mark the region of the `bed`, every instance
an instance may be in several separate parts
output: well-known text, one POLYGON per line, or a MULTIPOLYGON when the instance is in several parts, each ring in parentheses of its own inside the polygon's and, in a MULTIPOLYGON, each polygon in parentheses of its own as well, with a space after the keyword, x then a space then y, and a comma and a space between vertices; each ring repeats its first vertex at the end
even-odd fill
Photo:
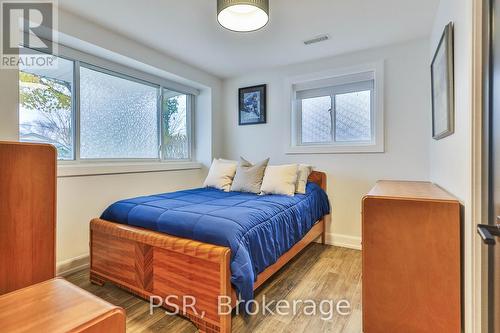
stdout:
POLYGON ((238 298, 247 301, 253 298, 253 292, 270 277, 310 243, 319 237, 325 243, 325 219, 330 209, 326 195, 326 174, 314 171, 310 175, 306 194, 293 197, 275 196, 259 196, 241 193, 206 189, 196 189, 123 200, 108 207, 101 217, 90 222, 90 253, 91 257, 90 278, 92 283, 101 285, 109 281, 141 297, 148 299, 152 296, 167 309, 176 311, 175 306, 183 307, 186 296, 196 298, 196 305, 185 309, 180 314, 190 319, 201 332, 231 332, 231 314, 218 312, 219 297, 231 300, 231 307, 236 306, 238 298), (163 303, 158 297, 165 299, 169 295, 168 302, 163 303))

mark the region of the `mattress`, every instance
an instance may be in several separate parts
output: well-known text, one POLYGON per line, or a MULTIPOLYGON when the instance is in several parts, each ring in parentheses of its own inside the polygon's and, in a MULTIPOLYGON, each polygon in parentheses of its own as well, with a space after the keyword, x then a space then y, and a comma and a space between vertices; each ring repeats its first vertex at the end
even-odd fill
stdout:
POLYGON ((103 212, 101 219, 156 231, 175 236, 231 248, 231 281, 243 302, 253 299, 253 286, 258 274, 277 261, 279 257, 292 247, 325 215, 330 213, 330 207, 327 195, 317 184, 307 183, 305 194, 298 194, 292 197, 280 195, 260 195, 238 192, 225 192, 210 188, 200 188, 134 198, 119 201, 111 205, 103 212))

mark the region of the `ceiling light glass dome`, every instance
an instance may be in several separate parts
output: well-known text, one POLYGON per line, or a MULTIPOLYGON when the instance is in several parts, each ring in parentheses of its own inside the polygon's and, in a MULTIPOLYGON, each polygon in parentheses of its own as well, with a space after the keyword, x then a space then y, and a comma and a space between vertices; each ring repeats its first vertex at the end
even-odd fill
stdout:
POLYGON ((257 30, 265 26, 269 20, 269 0, 218 0, 217 4, 218 22, 224 27, 230 30, 238 32, 248 32, 257 30))

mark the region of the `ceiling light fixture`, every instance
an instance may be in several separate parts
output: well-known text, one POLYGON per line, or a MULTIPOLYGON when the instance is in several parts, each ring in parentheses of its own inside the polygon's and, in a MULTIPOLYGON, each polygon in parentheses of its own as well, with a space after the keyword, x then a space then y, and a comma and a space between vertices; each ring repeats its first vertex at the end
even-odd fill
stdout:
POLYGON ((269 20, 269 0, 217 0, 217 11, 218 15, 217 17, 218 21, 224 28, 238 32, 249 32, 258 30, 265 26, 269 20))

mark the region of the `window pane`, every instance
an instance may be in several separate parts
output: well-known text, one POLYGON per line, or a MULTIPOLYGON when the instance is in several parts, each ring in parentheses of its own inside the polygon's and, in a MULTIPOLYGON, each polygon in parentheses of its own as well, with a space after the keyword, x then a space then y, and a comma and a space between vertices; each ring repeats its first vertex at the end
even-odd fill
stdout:
POLYGON ((371 132, 371 90, 363 91, 342 94, 335 95, 336 118, 335 125, 335 140, 341 142, 370 141, 372 137, 371 132))
POLYGON ((164 89, 163 94, 162 123, 163 129, 163 136, 162 157, 167 160, 182 159, 189 159, 189 144, 187 128, 187 123, 188 119, 187 115, 188 109, 188 95, 182 94, 172 91, 164 89))
POLYGON ((301 126, 302 132, 302 143, 317 143, 332 142, 332 131, 331 110, 332 108, 330 96, 322 96, 324 97, 309 98, 301 100, 302 106, 302 122, 301 126))
POLYGON ((158 158, 158 111, 157 104, 158 88, 108 74, 81 66, 80 75, 80 155, 82 159, 148 158, 158 158))
POLYGON ((47 143, 52 144, 57 148, 59 160, 73 160, 73 135, 72 102, 73 62, 68 60, 58 58, 58 66, 53 68, 34 68, 27 66, 19 65, 19 101, 20 141, 29 142, 47 143))

